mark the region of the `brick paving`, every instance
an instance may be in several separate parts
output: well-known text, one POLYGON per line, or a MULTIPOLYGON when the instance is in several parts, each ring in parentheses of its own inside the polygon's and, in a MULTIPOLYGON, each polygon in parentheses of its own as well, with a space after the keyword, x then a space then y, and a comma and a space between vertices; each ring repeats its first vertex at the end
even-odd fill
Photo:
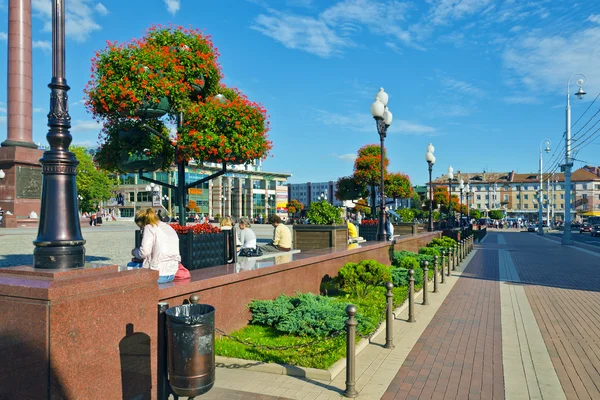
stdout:
POLYGON ((555 244, 540 246, 544 239, 533 236, 523 241, 516 237, 509 238, 509 243, 513 251, 513 258, 523 283, 527 284, 525 290, 560 382, 568 399, 600 399, 600 276, 598 272, 600 257, 579 250, 575 247, 566 247, 555 244))
POLYGON ((287 400, 286 398, 282 397, 273 396, 253 393, 235 390, 219 388, 213 388, 207 393, 201 396, 196 397, 199 400, 287 400))
POLYGON ((488 399, 504 397, 501 338, 500 303, 500 293, 498 283, 498 263, 497 252, 479 251, 473 258, 429 325, 425 330, 391 383, 382 399, 488 399))

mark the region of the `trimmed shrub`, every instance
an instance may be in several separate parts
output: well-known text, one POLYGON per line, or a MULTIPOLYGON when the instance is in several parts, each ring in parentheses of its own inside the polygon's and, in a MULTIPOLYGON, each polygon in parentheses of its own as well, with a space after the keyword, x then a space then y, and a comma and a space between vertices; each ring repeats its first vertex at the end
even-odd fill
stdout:
POLYGON ((394 285, 394 287, 407 286, 409 282, 408 281, 408 269, 404 268, 394 267, 391 270, 392 282, 394 285))
POLYGON ((338 272, 338 277, 341 287, 358 296, 363 296, 367 294, 369 287, 381 285, 391 280, 390 268, 383 264, 379 263, 375 260, 364 260, 358 263, 346 263, 343 268, 338 272))
POLYGON ((437 255, 439 257, 441 257, 441 254, 440 247, 424 247, 419 249, 419 254, 432 256, 433 257, 437 255))
POLYGON ((432 241, 427 244, 427 247, 437 247, 448 248, 452 247, 457 244, 457 241, 451 238, 443 236, 443 237, 439 238, 435 238, 431 240, 432 241))
POLYGON ((420 264, 419 263, 415 257, 402 257, 395 266, 399 268, 409 269, 413 269, 420 268, 420 264))
MULTIPOLYGON (((309 292, 292 297, 282 295, 274 300, 253 300, 249 305, 252 316, 251 323, 273 327, 279 331, 300 336, 324 337, 332 333, 345 329, 345 322, 347 318, 345 311, 346 303, 333 298, 316 295, 309 292)), ((357 313, 356 317, 360 330, 365 330, 365 321, 361 314, 357 313)))
POLYGON ((397 266, 399 266, 399 263, 402 259, 407 257, 414 258, 417 256, 415 253, 404 250, 400 250, 402 251, 394 251, 392 257, 392 265, 397 266))

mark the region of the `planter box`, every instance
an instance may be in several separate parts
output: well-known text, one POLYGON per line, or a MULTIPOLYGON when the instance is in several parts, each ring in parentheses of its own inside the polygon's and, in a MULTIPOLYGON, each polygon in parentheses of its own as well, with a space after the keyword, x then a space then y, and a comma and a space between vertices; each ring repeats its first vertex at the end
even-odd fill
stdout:
POLYGON ((346 249, 348 245, 348 232, 347 225, 309 225, 295 225, 293 231, 293 235, 294 248, 304 251, 325 248, 329 248, 346 249))
MULTIPOLYGON (((229 245, 235 243, 233 231, 223 231, 225 232, 206 234, 195 234, 191 231, 186 234, 178 234, 179 240, 179 247, 181 258, 181 263, 189 270, 193 270, 217 266, 226 264, 230 261, 235 262, 235 246, 229 245)), ((141 231, 135 231, 135 246, 139 247, 141 243, 141 231)))
POLYGON ((359 236, 364 238, 365 240, 370 241, 377 241, 378 225, 366 225, 362 224, 360 225, 359 226, 359 233, 358 231, 359 236))

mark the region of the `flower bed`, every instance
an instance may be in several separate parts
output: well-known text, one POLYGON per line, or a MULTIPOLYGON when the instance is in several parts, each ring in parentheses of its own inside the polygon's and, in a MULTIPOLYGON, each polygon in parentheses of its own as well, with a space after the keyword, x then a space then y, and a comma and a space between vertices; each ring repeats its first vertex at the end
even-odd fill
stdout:
MULTIPOLYGON (((323 281, 321 289, 323 295, 299 294, 294 297, 282 296, 275 300, 255 301, 248 305, 254 315, 250 325, 231 334, 236 340, 224 337, 216 341, 215 347, 217 355, 228 357, 268 362, 282 363, 306 367, 326 369, 345 356, 345 332, 343 326, 345 306, 350 303, 357 306, 357 342, 361 336, 368 336, 378 328, 386 306, 384 282, 394 281, 393 298, 395 308, 407 300, 408 284, 407 277, 409 271, 397 266, 387 266, 372 260, 365 260, 359 263, 347 263, 339 272, 338 277, 323 281), (239 341, 277 348, 267 349, 240 343, 239 341)), ((415 290, 422 288, 423 272, 418 268, 415 272, 415 290)), ((433 270, 429 270, 429 279, 433 279, 433 270)))

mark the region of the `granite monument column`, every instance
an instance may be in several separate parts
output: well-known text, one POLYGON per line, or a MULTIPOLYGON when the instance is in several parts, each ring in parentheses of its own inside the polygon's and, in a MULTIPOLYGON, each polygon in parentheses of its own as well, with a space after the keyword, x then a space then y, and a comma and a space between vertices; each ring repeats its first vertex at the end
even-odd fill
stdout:
POLYGON ((31 0, 8 0, 7 90, 7 139, 0 144, 0 169, 4 170, 6 176, 0 182, 0 207, 14 214, 6 217, 7 227, 27 224, 37 224, 37 219, 28 219, 31 213, 39 214, 40 208, 41 184, 41 170, 39 159, 42 154, 32 139, 32 52, 31 19, 31 0))

